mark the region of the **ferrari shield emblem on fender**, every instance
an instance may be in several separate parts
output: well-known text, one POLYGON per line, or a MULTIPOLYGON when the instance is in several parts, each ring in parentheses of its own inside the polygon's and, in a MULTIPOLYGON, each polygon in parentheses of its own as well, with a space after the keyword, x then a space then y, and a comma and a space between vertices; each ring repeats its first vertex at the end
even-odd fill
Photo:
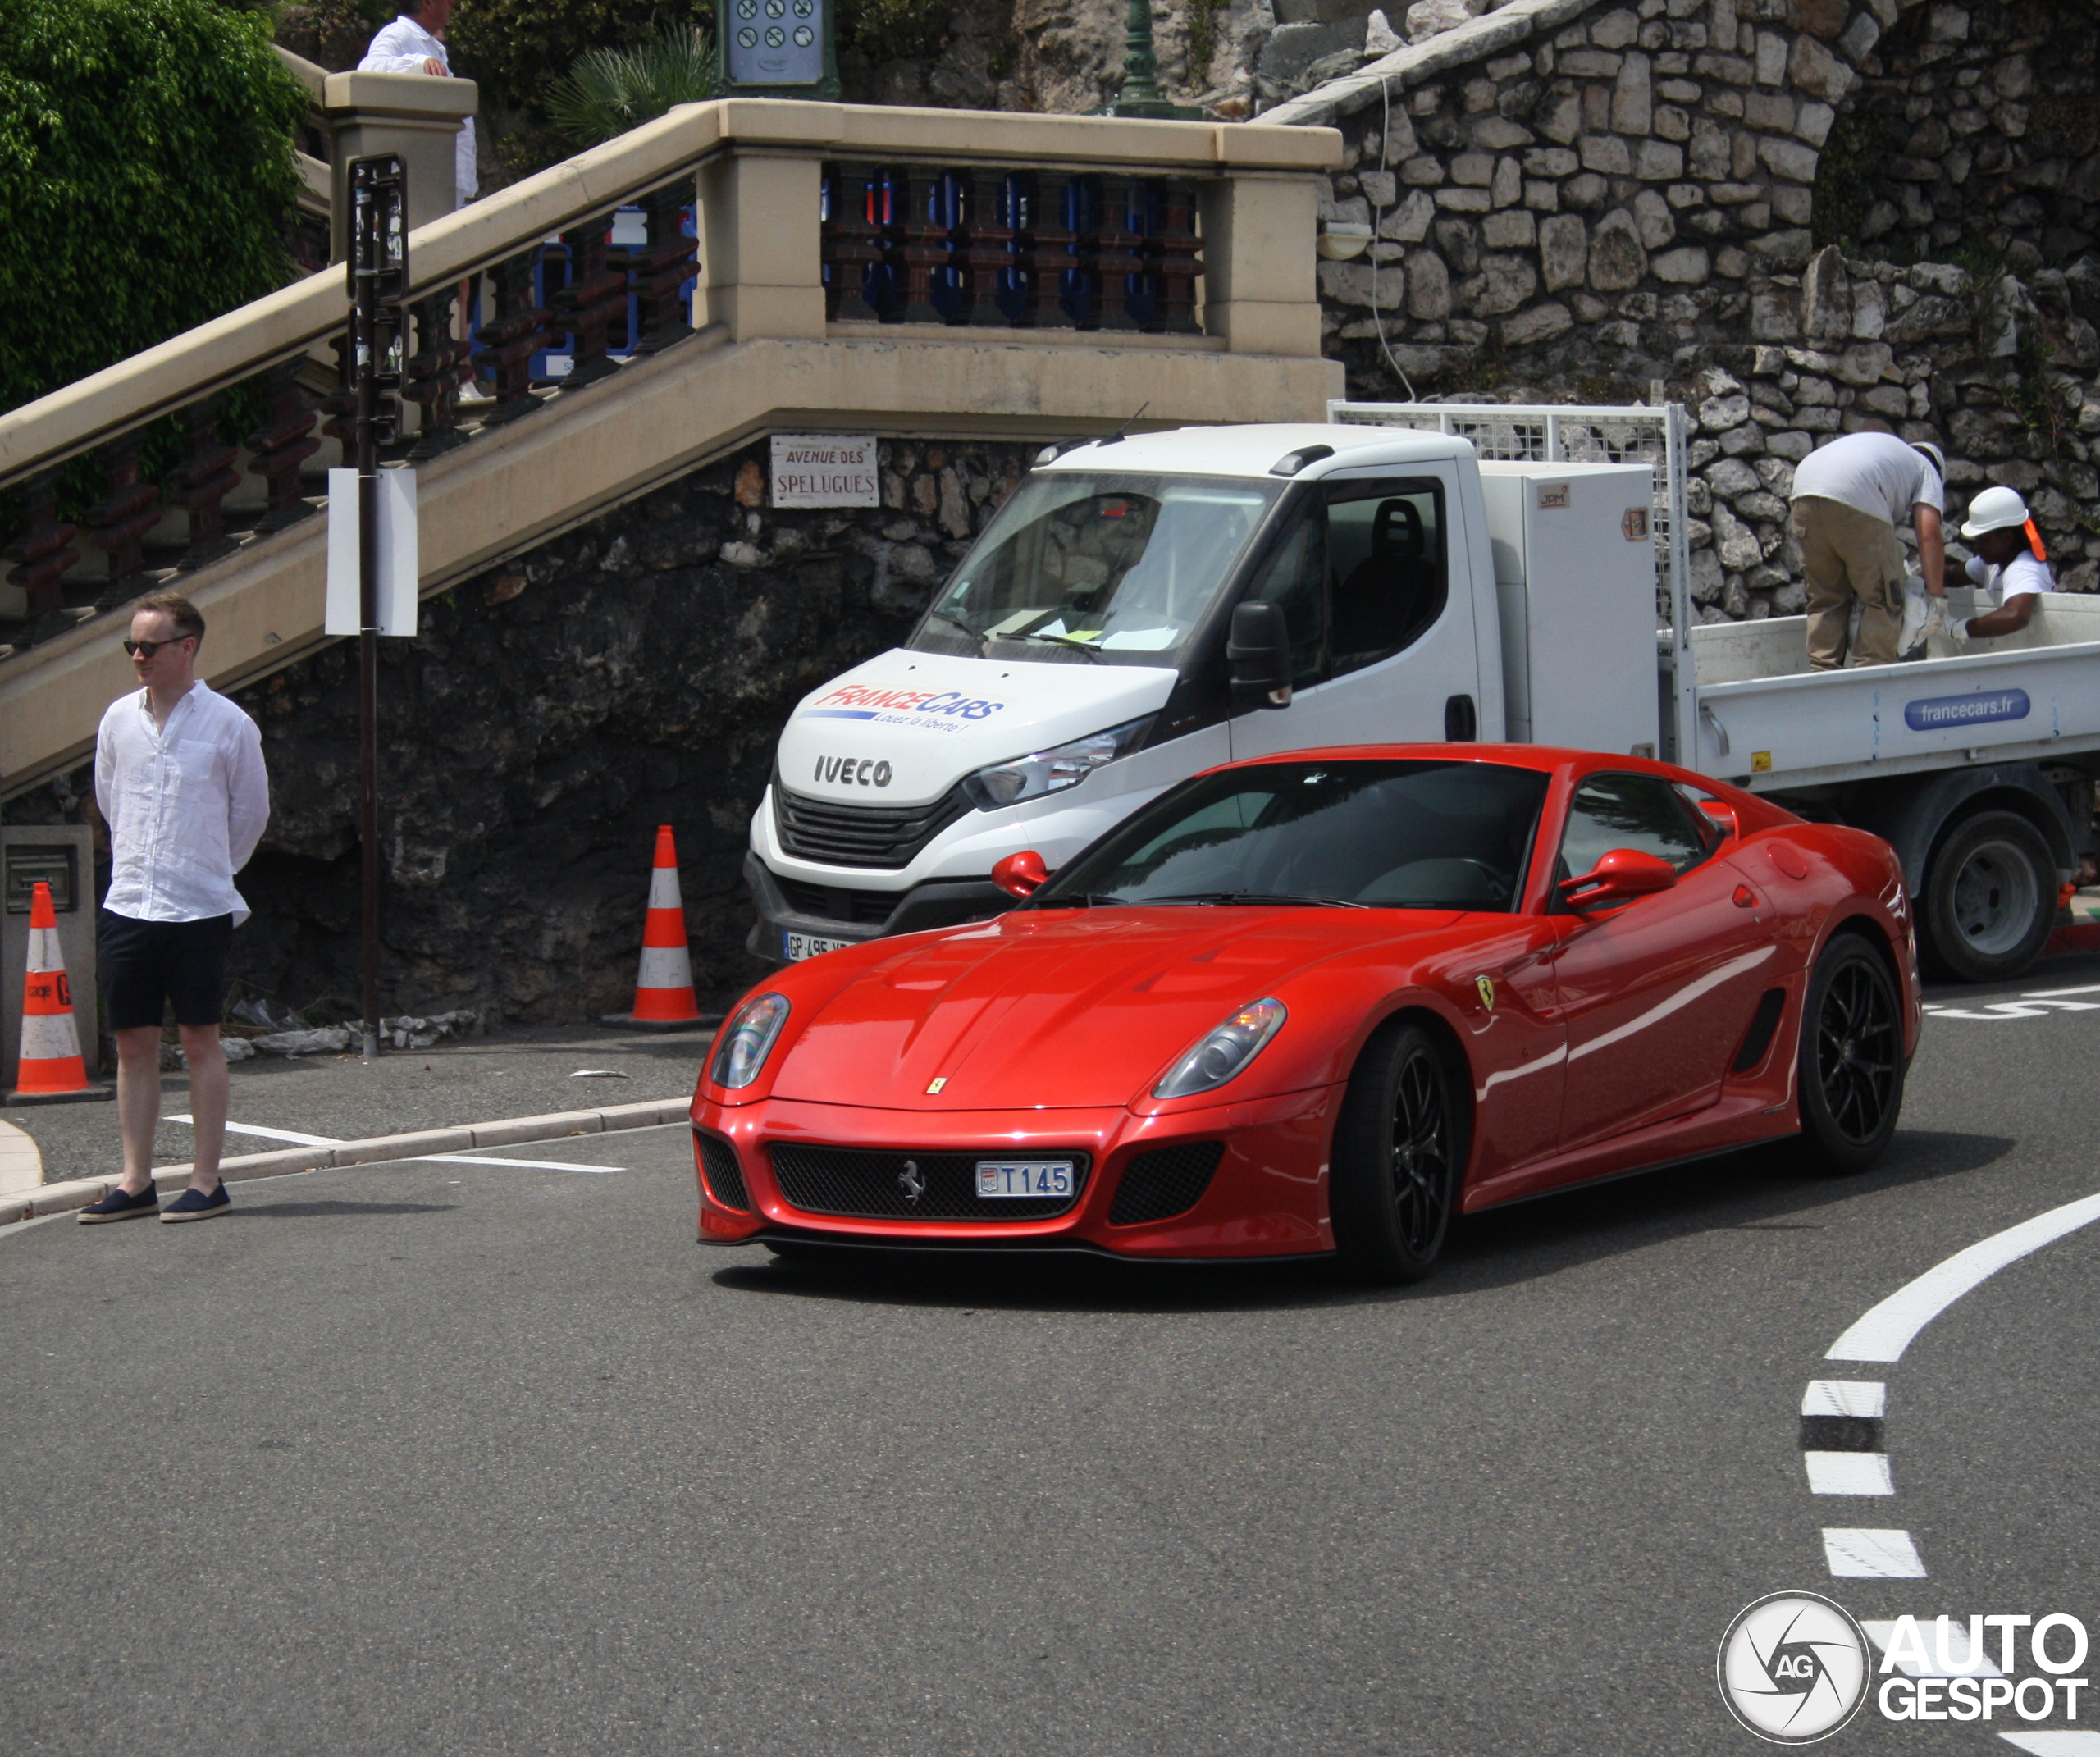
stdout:
POLYGON ((1476 977, 1476 986, 1485 1010, 1491 1015, 1495 1004, 1495 993, 1494 983, 1489 976, 1484 974, 1476 977))

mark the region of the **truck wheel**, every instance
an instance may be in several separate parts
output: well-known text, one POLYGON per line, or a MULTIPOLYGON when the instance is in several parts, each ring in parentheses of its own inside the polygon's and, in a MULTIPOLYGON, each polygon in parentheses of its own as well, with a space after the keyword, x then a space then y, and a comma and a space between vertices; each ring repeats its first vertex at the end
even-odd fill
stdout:
POLYGON ((1454 1078, 1438 1044, 1422 1026, 1409 1025, 1381 1033, 1367 1047, 1350 1079, 1338 1122, 1332 1160, 1331 1214, 1337 1248, 1348 1266, 1364 1279, 1386 1285, 1413 1281, 1429 1274, 1442 1249, 1454 1209, 1467 1157, 1470 1120, 1463 1087, 1454 1078))
POLYGON ((1811 974, 1803 1011, 1798 1054, 1798 1077, 1803 1139, 1819 1169, 1839 1175, 1864 1170, 1883 1153, 1897 1126, 1904 1084, 1901 1015, 1897 985, 1884 961, 1856 934, 1846 933, 1833 938, 1811 974))
POLYGON ((1925 883, 1923 912, 1925 943, 1937 969, 1957 980, 1974 983, 2009 979, 2025 970, 2038 955, 2051 931, 2054 916, 2055 863, 2044 838, 2026 819, 2010 811, 1984 811, 1955 825, 1935 854, 1925 883))

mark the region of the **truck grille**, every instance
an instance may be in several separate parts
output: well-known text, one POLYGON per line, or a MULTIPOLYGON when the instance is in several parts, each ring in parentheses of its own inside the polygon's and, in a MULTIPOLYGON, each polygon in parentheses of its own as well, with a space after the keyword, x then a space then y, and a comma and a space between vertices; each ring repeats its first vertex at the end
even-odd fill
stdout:
POLYGON ((696 1130, 695 1133, 708 1190, 722 1207, 739 1211, 749 1211, 751 1204, 735 1149, 728 1140, 696 1130))
POLYGON ((1051 1217, 1070 1211, 1083 1195, 1089 1161, 1086 1154, 1058 1150, 1011 1157, 1070 1158, 1074 1165, 1074 1194, 1070 1198, 980 1199, 975 1193, 975 1166, 984 1154, 855 1149, 778 1143, 769 1149, 777 1184, 788 1204, 810 1213, 912 1221, 1017 1221, 1051 1217), (908 1163, 924 1187, 918 1200, 911 1199, 903 1180, 908 1163))
POLYGON ((1223 1156, 1223 1143, 1212 1142, 1162 1148, 1136 1156, 1125 1168, 1118 1184, 1110 1216, 1111 1225, 1123 1225, 1166 1219, 1192 1209, 1205 1193, 1223 1156))
POLYGON ((903 893, 825 886, 775 876, 775 881, 788 905, 799 913, 832 921, 879 926, 887 922, 903 893))
POLYGON ((815 800, 788 792, 776 774, 772 790, 776 834, 783 851, 794 857, 825 865, 892 870, 905 868, 934 837, 972 807, 960 784, 932 803, 900 806, 860 805, 815 800))

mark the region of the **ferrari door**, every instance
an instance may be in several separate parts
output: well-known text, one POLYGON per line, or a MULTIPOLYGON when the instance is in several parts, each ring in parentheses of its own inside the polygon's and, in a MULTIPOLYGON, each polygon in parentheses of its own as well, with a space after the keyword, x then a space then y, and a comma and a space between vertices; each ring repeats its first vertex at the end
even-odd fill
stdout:
POLYGON ((1631 847, 1667 860, 1680 874, 1673 888, 1578 918, 1555 960, 1560 1007, 1568 1032, 1560 1146, 1566 1151, 1705 1106, 1716 1099, 1728 1063, 1741 1042, 1778 958, 1769 903, 1714 852, 1720 837, 1676 786, 1653 774, 1594 774, 1578 786, 1563 837, 1558 878, 1589 873, 1608 851, 1631 847))

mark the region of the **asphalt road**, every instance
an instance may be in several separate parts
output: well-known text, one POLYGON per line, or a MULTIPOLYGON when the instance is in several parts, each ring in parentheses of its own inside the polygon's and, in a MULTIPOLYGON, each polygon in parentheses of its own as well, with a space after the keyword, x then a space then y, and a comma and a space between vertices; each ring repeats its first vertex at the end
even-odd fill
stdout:
MULTIPOLYGON (((816 1271, 694 1247, 689 1151, 678 1128, 563 1143, 558 1158, 625 1168, 599 1175, 430 1164, 367 1168, 235 1186, 234 1216, 200 1227, 36 1225, 0 1238, 0 1320, 11 1346, 0 1419, 0 1750, 51 1753, 1656 1753, 1764 1750, 1728 1718, 1713 1682, 1715 1643, 1739 1608, 1782 1588, 1826 1592, 1860 1617, 2067 1611, 2093 1623, 2096 1226, 2016 1262, 1947 1309, 1894 1365, 1837 1366, 1824 1353, 1865 1309, 1957 1249, 2100 1187, 2099 1014, 1958 992, 1927 1029, 1896 1148, 1874 1173, 1840 1182, 1806 1178, 1785 1149, 1736 1156, 1477 1219, 1423 1289, 1366 1294, 1316 1270, 1134 1272, 1086 1262, 816 1271), (1811 1495, 1798 1438, 1803 1386, 1829 1376, 1886 1381, 1892 1498, 1811 1495), (1833 1525, 1907 1529, 1927 1578, 1833 1581, 1820 1533, 1833 1525)), ((2004 1753, 1993 1727, 1886 1725, 1868 1711, 1827 1749, 2004 1753)), ((2093 960, 2056 965, 2006 992, 2095 985, 2093 960)))

